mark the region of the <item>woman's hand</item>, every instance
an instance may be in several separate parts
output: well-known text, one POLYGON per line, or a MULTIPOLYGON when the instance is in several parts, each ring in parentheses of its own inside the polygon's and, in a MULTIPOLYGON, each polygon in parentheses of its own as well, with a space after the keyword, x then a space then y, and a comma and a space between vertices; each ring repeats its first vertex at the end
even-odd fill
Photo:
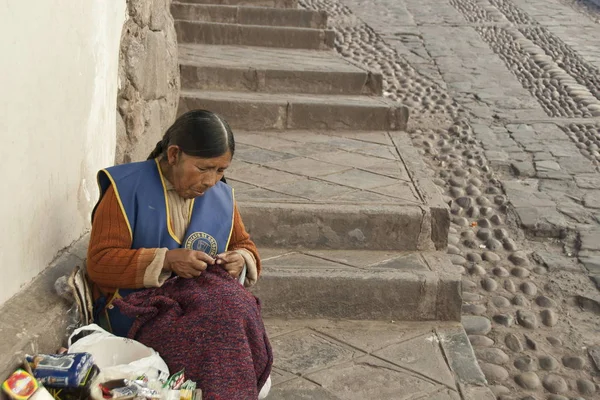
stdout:
POLYGON ((234 251, 230 251, 228 252, 222 253, 216 256, 216 263, 224 268, 232 277, 237 278, 239 277, 242 271, 245 264, 245 261, 241 254, 234 251))
POLYGON ((166 252, 163 268, 166 271, 172 271, 180 277, 185 279, 197 277, 208 267, 206 266, 215 264, 215 259, 203 252, 187 249, 173 249, 166 252))

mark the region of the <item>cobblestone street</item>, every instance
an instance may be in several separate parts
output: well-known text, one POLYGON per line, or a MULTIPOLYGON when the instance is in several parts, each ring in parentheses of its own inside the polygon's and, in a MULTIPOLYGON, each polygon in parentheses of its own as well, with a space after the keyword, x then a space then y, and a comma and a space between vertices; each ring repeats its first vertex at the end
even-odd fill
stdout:
POLYGON ((463 268, 463 322, 484 373, 498 399, 599 399, 600 338, 600 193, 600 8, 591 2, 548 0, 377 0, 301 0, 302 7, 329 12, 329 26, 336 31, 336 49, 346 60, 384 74, 384 94, 411 107, 410 134, 451 208, 452 218, 448 250, 455 265, 463 268))

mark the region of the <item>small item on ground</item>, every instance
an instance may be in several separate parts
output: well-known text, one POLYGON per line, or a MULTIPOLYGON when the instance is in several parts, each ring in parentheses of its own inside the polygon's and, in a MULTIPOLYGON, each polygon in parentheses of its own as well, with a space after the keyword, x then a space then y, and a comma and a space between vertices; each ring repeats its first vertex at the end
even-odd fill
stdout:
MULTIPOLYGON (((54 400, 55 398, 47 391, 45 387, 40 385, 25 364, 25 370, 19 369, 12 374, 3 384, 3 389, 11 399, 20 400, 26 399, 31 400, 54 400)), ((63 397, 61 397, 61 400, 70 400, 63 397)))
POLYGON ((90 393, 92 384, 95 380, 99 373, 99 368, 94 364, 81 382, 79 386, 75 387, 56 387, 49 385, 45 385, 45 387, 53 398, 58 400, 86 400, 90 398, 90 393))
POLYGON ((68 354, 56 354, 52 355, 46 354, 39 354, 34 356, 26 355, 26 361, 31 369, 35 378, 43 385, 58 387, 77 388, 88 376, 94 364, 93 356, 88 353, 72 353, 68 354))
POLYGON ((100 388, 104 399, 117 399, 124 400, 129 399, 144 400, 142 399, 151 400, 155 399, 166 400, 201 400, 201 392, 196 390, 196 383, 189 380, 185 381, 184 372, 183 370, 174 374, 165 381, 150 379, 144 375, 138 377, 134 380, 124 379, 117 379, 99 383, 100 388))
POLYGON ((178 372, 173 374, 166 382, 163 386, 163 388, 165 388, 175 390, 179 390, 185 381, 185 375, 184 370, 182 370, 178 372))
POLYGON ((189 380, 187 380, 182 386, 180 390, 180 400, 193 400, 195 395, 196 387, 196 383, 193 382, 189 380))
POLYGON ((39 385, 35 378, 22 369, 18 369, 3 383, 2 387, 5 393, 13 399, 19 400, 23 400, 31 398, 38 388, 39 385))
POLYGON ((101 387, 103 397, 106 399, 132 399, 140 396, 140 387, 132 381, 124 379, 119 379, 106 382, 100 384, 100 389, 101 387))

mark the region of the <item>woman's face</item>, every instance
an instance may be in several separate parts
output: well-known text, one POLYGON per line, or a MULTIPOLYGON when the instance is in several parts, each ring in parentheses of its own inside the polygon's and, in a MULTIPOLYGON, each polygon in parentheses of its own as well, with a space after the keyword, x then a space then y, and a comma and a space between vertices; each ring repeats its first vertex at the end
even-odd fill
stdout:
POLYGON ((205 192, 216 184, 223 176, 225 171, 229 166, 232 160, 231 152, 228 151, 221 156, 212 158, 204 158, 189 156, 184 153, 176 146, 170 146, 168 150, 168 161, 171 168, 171 177, 173 186, 179 195, 184 198, 189 199, 204 195, 205 192))

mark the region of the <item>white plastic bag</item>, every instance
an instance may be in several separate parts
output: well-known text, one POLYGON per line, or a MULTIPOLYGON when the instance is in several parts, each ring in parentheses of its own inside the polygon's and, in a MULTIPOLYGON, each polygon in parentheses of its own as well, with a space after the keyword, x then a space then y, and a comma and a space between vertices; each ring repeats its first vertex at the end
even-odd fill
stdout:
POLYGON ((106 331, 96 324, 91 324, 75 330, 68 340, 69 347, 68 353, 86 352, 92 354, 96 364, 104 376, 113 379, 128 379, 144 374, 150 379, 156 379, 163 374, 169 376, 169 370, 165 362, 156 351, 134 340, 116 336, 106 331), (93 333, 83 337, 72 343, 74 337, 83 331, 93 331, 93 333))

